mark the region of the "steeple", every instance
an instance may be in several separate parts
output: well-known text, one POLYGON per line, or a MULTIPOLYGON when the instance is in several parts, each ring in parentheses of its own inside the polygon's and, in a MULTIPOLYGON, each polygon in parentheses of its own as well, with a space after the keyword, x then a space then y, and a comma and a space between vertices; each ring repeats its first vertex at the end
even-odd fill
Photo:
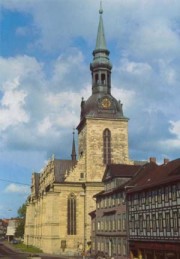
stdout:
POLYGON ((81 104, 81 121, 86 118, 90 117, 91 118, 110 118, 108 119, 117 118, 124 118, 123 113, 122 106, 121 102, 116 100, 111 94, 111 75, 112 65, 109 58, 110 53, 107 47, 106 43, 104 27, 103 20, 103 15, 102 0, 100 4, 99 15, 99 22, 96 40, 96 44, 93 53, 93 60, 90 66, 91 73, 92 77, 92 93, 86 102, 83 98, 81 104))
POLYGON ((102 5, 102 0, 100 3, 100 8, 99 12, 100 16, 99 22, 98 31, 96 42, 96 46, 95 50, 104 50, 108 49, 106 47, 106 43, 104 31, 103 20, 102 16, 103 12, 102 5))
POLYGON ((76 161, 76 155, 75 144, 74 135, 75 133, 73 128, 73 137, 72 150, 72 154, 71 155, 72 161, 76 161))
POLYGON ((92 75, 93 93, 110 93, 111 91, 111 78, 110 80, 112 66, 109 59, 109 55, 110 53, 106 45, 105 35, 103 22, 103 18, 102 16, 103 12, 102 5, 102 1, 101 3, 99 13, 100 17, 99 18, 99 22, 95 48, 93 52, 93 57, 94 55, 93 61, 90 66, 90 69, 92 73, 92 75))

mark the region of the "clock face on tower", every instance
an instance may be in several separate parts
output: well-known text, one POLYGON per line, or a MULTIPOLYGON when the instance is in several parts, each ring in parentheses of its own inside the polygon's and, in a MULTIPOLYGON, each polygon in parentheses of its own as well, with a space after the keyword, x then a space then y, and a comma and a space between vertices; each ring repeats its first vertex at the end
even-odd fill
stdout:
POLYGON ((107 98, 103 98, 101 102, 102 107, 105 108, 110 108, 111 104, 111 100, 110 99, 106 97, 107 98))

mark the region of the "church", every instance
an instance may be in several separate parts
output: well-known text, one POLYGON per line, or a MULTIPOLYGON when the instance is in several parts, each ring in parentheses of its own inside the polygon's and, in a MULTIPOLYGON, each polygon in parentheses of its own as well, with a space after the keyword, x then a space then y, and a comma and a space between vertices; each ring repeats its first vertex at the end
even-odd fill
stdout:
POLYGON ((128 144, 128 119, 123 113, 122 103, 111 95, 111 75, 112 65, 109 58, 110 53, 107 47, 105 37, 103 22, 103 10, 100 6, 99 15, 99 22, 96 43, 93 53, 93 59, 90 65, 90 70, 92 78, 92 92, 90 97, 85 101, 82 97, 80 120, 77 126, 78 136, 78 158, 77 160, 74 139, 73 139, 71 160, 63 160, 53 157, 48 163, 41 173, 32 173, 31 193, 28 199, 26 217, 24 242, 28 245, 33 245, 41 249, 47 253, 73 255, 80 254, 91 243, 91 219, 89 213, 95 209, 96 203, 94 196, 103 190, 104 186, 102 180, 107 164, 135 164, 129 159, 128 144))

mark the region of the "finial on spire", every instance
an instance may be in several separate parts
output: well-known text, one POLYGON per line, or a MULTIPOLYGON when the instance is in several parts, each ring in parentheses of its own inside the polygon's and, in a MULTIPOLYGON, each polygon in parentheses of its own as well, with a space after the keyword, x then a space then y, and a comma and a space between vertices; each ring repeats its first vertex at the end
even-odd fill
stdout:
POLYGON ((73 136, 72 150, 72 154, 71 155, 72 161, 76 161, 76 155, 75 142, 74 136, 75 132, 75 128, 73 128, 73 134, 72 132, 73 136))
POLYGON ((73 137, 73 143, 74 141, 75 129, 75 127, 73 127, 73 133, 72 131, 73 137))
POLYGON ((107 50, 108 52, 106 45, 105 36, 103 23, 103 19, 102 15, 103 11, 102 4, 102 0, 100 1, 100 5, 99 14, 100 14, 99 19, 98 31, 96 40, 96 44, 95 51, 98 50, 107 50))
POLYGON ((99 14, 103 14, 102 1, 102 0, 100 1, 100 5, 99 14))

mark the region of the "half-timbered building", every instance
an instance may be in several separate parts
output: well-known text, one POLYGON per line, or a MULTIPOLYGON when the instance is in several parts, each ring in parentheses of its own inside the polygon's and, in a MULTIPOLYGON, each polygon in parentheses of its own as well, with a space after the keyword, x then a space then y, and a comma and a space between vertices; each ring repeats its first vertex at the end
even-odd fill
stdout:
POLYGON ((166 159, 163 164, 159 166, 155 166, 153 170, 146 170, 146 168, 141 172, 131 182, 131 187, 127 192, 126 196, 128 217, 128 222, 129 244, 131 258, 156 259, 180 259, 180 159, 178 159, 170 162, 169 163, 166 159))
POLYGON ((104 174, 103 181, 105 185, 105 189, 93 197, 96 198, 96 211, 91 212, 90 214, 92 221, 92 227, 91 236, 92 246, 91 250, 92 254, 97 256, 104 257, 110 257, 126 259, 128 255, 127 232, 126 210, 125 199, 125 191, 129 184, 130 179, 140 170, 142 166, 140 165, 111 164, 107 166, 104 174))

